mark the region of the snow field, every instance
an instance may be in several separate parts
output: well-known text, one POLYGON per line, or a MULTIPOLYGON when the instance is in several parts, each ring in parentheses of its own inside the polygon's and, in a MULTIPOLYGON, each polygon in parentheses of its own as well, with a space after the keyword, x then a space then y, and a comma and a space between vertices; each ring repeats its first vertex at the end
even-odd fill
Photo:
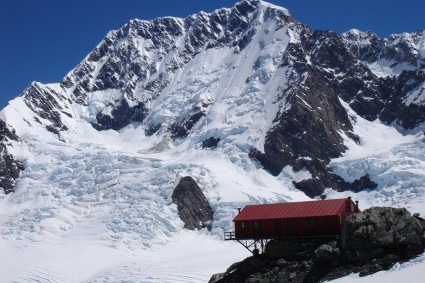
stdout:
MULTIPOLYGON (((18 248, 11 243, 0 242, 0 249, 12 256, 5 260, 1 260, 3 270, 8 272, 0 272, 1 282, 55 282, 60 283, 65 282, 83 282, 87 283, 104 282, 190 282, 207 282, 212 274, 223 271, 234 262, 249 256, 249 252, 244 249, 239 248, 238 244, 223 241, 219 238, 202 233, 183 231, 174 236, 169 242, 161 246, 155 246, 150 249, 141 249, 128 252, 124 250, 102 246, 92 242, 81 241, 77 238, 68 237, 44 242, 32 243, 18 248)), ((75 235, 81 231, 76 231, 75 235)))
MULTIPOLYGON (((36 280, 50 282, 80 282, 99 274, 100 282, 117 282, 118 278, 146 278, 134 282, 171 282, 181 277, 181 282, 205 282, 212 274, 226 269, 231 263, 247 256, 247 251, 236 244, 222 241, 223 231, 233 229, 232 220, 238 208, 253 202, 282 201, 304 197, 301 193, 295 190, 285 193, 280 182, 248 161, 240 152, 229 157, 224 153, 206 150, 201 153, 197 149, 186 151, 184 147, 158 153, 148 151, 159 141, 149 136, 139 145, 133 141, 138 129, 128 128, 118 136, 114 131, 103 131, 100 137, 93 135, 94 130, 81 124, 78 128, 78 139, 65 143, 47 139, 41 142, 35 136, 19 148, 18 143, 14 148, 14 154, 24 161, 26 170, 22 172, 16 193, 0 196, 0 249, 10 256, 0 259, 0 264, 11 272, 0 274, 1 281, 25 282, 36 280), (185 232, 175 205, 171 203, 171 194, 179 178, 187 175, 194 177, 204 191, 215 212, 212 231, 185 232), (153 258, 160 247, 169 245, 178 250, 175 255, 181 257, 181 267, 169 270, 172 260, 157 266, 149 260, 139 261, 145 257, 153 258), (245 163, 247 171, 238 166, 245 163), (42 258, 34 260, 40 254, 42 258), (190 248, 194 248, 189 255, 190 248)), ((174 250, 163 249, 162 256, 174 250)), ((164 260, 158 254, 157 261, 164 260)))
MULTIPOLYGON (((0 264, 8 273, 0 272, 2 282, 206 282, 213 273, 222 272, 231 264, 249 255, 245 249, 237 244, 222 241, 222 233, 233 229, 233 219, 238 207, 253 203, 307 200, 306 196, 293 188, 292 181, 310 177, 307 171, 294 172, 288 167, 276 178, 264 171, 248 158, 244 139, 248 128, 241 126, 229 132, 216 150, 200 149, 200 143, 208 134, 200 133, 192 139, 175 143, 160 134, 146 137, 141 127, 131 126, 120 132, 110 131, 97 132, 85 122, 80 122, 67 139, 67 143, 57 141, 53 136, 30 133, 24 145, 16 144, 11 152, 25 162, 27 170, 23 171, 15 194, 0 195, 0 249, 7 257, 0 257, 0 264), (187 232, 177 214, 176 206, 171 203, 172 191, 180 177, 191 175, 202 188, 214 210, 213 231, 187 232)), ((351 114, 361 141, 359 146, 347 140, 348 150, 343 157, 333 160, 331 164, 335 172, 350 181, 369 173, 371 179, 380 184, 376 190, 357 193, 327 191, 329 199, 350 196, 360 201, 361 210, 374 205, 404 207, 425 216, 425 190, 424 185, 425 160, 423 136, 421 132, 403 135, 392 128, 376 122, 369 122, 351 114)), ((413 281, 418 277, 410 275, 425 269, 423 256, 390 271, 359 279, 356 274, 342 280, 363 280, 396 282, 400 276, 411 276, 413 281)), ((212 123, 209 131, 227 132, 212 123)), ((250 124, 246 117, 236 122, 250 124)))
MULTIPOLYGON (((347 181, 351 182, 369 173, 371 180, 377 183, 378 187, 374 190, 367 192, 361 192, 356 194, 363 197, 367 207, 378 205, 410 207, 412 203, 425 201, 424 191, 425 192, 424 178, 425 166, 425 149, 424 136, 422 132, 410 134, 405 134, 398 132, 395 128, 381 124, 379 121, 369 122, 356 115, 350 110, 350 115, 354 118, 354 132, 358 134, 360 138, 360 144, 358 145, 347 139, 347 145, 349 149, 344 153, 342 157, 332 160, 331 165, 334 172, 342 177, 347 181)), ((416 211, 410 212, 419 212, 425 215, 425 207, 415 206, 416 211)))
POLYGON ((349 275, 349 276, 327 282, 340 283, 350 282, 357 283, 362 283, 373 282, 377 283, 400 282, 419 283, 424 282, 423 275, 425 268, 425 253, 417 258, 412 260, 409 262, 401 264, 396 264, 388 271, 382 271, 369 276, 360 277, 356 274, 349 275))
MULTIPOLYGON (((246 257, 248 252, 237 244, 222 241, 222 233, 233 229, 233 219, 239 207, 252 203, 307 200, 307 196, 293 188, 292 181, 310 177, 307 171, 294 172, 288 167, 276 178, 261 169, 247 157, 244 147, 225 142, 215 150, 203 150, 192 140, 174 144, 165 140, 165 150, 159 151, 154 150, 159 143, 164 143, 163 137, 155 136, 146 137, 138 127, 128 127, 119 133, 112 131, 97 132, 83 122, 77 127, 74 139, 68 143, 58 142, 48 138, 41 142, 38 136, 33 136, 21 147, 15 145, 13 154, 26 162, 15 194, 0 195, 0 250, 9 256, 0 258, 0 265, 11 271, 0 275, 1 281, 26 282, 30 281, 63 282, 180 282, 206 282, 213 273, 222 272, 231 264, 246 257), (214 210, 213 231, 188 232, 184 230, 175 205, 171 201, 171 193, 181 176, 191 175, 203 190, 214 210)), ((369 172, 371 178, 380 184, 376 190, 357 193, 327 191, 329 199, 350 196, 360 201, 361 210, 374 205, 407 207, 410 211, 425 214, 424 161, 424 144, 422 134, 403 135, 389 127, 356 117, 356 131, 361 137, 360 145, 347 144, 350 149, 340 158, 333 160, 332 168, 349 182, 369 172)), ((387 278, 387 274, 397 274, 425 267, 421 257, 388 272, 380 273, 373 278, 387 278)))

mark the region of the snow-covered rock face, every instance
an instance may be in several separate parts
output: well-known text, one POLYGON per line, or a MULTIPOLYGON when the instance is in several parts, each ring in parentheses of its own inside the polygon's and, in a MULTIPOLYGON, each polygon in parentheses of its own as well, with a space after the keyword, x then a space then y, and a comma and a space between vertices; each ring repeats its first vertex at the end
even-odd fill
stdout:
POLYGON ((45 131, 62 141, 69 142, 75 138, 79 121, 89 123, 97 130, 122 130, 131 125, 143 129, 143 137, 154 136, 161 140, 154 150, 159 151, 177 146, 182 150, 197 147, 211 140, 220 141, 215 145, 224 152, 239 152, 243 158, 257 160, 267 171, 276 176, 288 165, 296 171, 307 170, 311 173, 311 180, 296 180, 296 186, 310 196, 319 195, 327 186, 337 190, 360 189, 352 184, 344 182, 327 167, 331 159, 338 157, 347 149, 344 138, 359 142, 346 109, 340 102, 343 101, 360 116, 371 121, 378 118, 388 123, 393 122, 410 129, 425 121, 423 75, 420 63, 423 45, 423 33, 396 35, 384 40, 378 38, 374 33, 351 30, 340 37, 332 31, 312 31, 291 17, 287 10, 261 1, 242 1, 230 9, 219 9, 210 14, 202 13, 185 18, 159 18, 152 21, 132 20, 118 30, 111 31, 87 57, 58 84, 44 85, 35 82, 3 111, 6 122, 15 127, 22 137, 36 136, 45 131), (383 58, 411 65, 415 62, 416 71, 404 72, 399 76, 385 80, 375 76, 376 72, 371 66, 383 58))
POLYGON ((417 31, 412 33, 394 34, 387 38, 381 39, 372 31, 364 32, 354 29, 342 34, 342 38, 347 47, 362 61, 367 63, 377 76, 387 77, 388 76, 398 75, 404 70, 414 70, 419 67, 423 67, 425 63, 425 59, 424 55, 425 49, 424 43, 425 39, 424 31, 417 31))
POLYGON ((14 130, 9 128, 1 119, 0 122, 0 188, 3 189, 5 193, 13 192, 16 184, 15 181, 19 176, 20 172, 23 168, 21 162, 14 160, 14 157, 8 151, 7 146, 11 144, 10 142, 14 141, 18 142, 20 141, 14 130))
POLYGON ((364 32, 354 29, 342 34, 342 39, 347 48, 365 64, 377 76, 383 78, 384 88, 388 95, 386 98, 388 102, 385 106, 381 107, 380 119, 389 124, 394 122, 404 128, 411 129, 425 121, 425 109, 424 105, 425 99, 425 43, 425 31, 417 31, 412 33, 394 34, 387 38, 381 39, 374 33, 370 31, 364 32))
MULTIPOLYGON (((131 122, 143 122, 146 115, 130 117, 123 123, 116 123, 105 120, 105 116, 120 116, 112 111, 122 108, 119 112, 137 111, 145 113, 155 111, 149 115, 147 123, 153 129, 164 128, 182 120, 199 105, 217 97, 211 91, 218 88, 226 88, 230 82, 221 78, 235 75, 242 70, 248 76, 246 68, 251 68, 263 49, 272 39, 276 42, 261 53, 271 56, 262 61, 271 61, 274 57, 274 62, 267 64, 270 70, 258 71, 263 83, 269 79, 278 63, 279 50, 284 50, 289 38, 284 27, 276 33, 276 29, 283 26, 284 9, 274 9, 258 1, 246 1, 238 4, 232 9, 220 9, 211 14, 201 13, 184 19, 174 18, 161 18, 151 21, 132 20, 119 30, 113 31, 88 55, 86 59, 62 80, 61 85, 66 92, 70 93, 73 101, 83 106, 79 112, 81 117, 94 121, 102 129, 119 129, 131 122), (250 53, 250 60, 244 64, 237 62, 250 53), (183 107, 177 107, 176 102, 181 102, 183 107), (162 110, 155 114, 158 107, 162 110)), ((235 84, 236 79, 230 83, 235 84)))
MULTIPOLYGON (((391 37, 392 49, 403 50, 404 55, 381 58, 399 61, 382 77, 374 66, 380 63, 382 44, 390 44, 371 33, 350 32, 341 36, 332 31, 313 31, 291 17, 287 10, 261 1, 242 1, 232 8, 194 15, 186 18, 161 18, 151 21, 132 20, 119 30, 111 31, 89 55, 58 84, 32 83, 20 96, 11 101, 0 113, 0 245, 18 240, 29 242, 51 240, 63 247, 61 240, 92 246, 127 248, 134 250, 162 243, 184 231, 176 206, 172 201, 172 191, 183 176, 191 176, 200 187, 213 211, 211 230, 208 235, 222 235, 223 230, 232 230, 236 208, 254 203, 302 200, 325 193, 334 198, 354 194, 366 207, 377 204, 414 206, 424 213, 425 149, 422 132, 425 119, 423 53, 424 42, 420 32, 391 37)), ((75 282, 88 279, 81 274, 75 282)))

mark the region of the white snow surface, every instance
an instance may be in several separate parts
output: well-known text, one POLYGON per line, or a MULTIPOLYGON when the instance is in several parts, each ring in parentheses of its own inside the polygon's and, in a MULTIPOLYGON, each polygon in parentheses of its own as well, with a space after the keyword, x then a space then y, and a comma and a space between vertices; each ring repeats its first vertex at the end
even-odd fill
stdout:
MULTIPOLYGON (((75 127, 75 132, 65 144, 48 135, 28 136, 25 143, 14 143, 13 154, 23 160, 27 169, 21 173, 16 192, 8 195, 0 195, 0 250, 1 282, 207 282, 212 274, 225 271, 229 265, 250 255, 240 244, 222 241, 223 231, 232 231, 232 220, 238 208, 248 204, 307 200, 307 196, 293 188, 292 181, 310 177, 307 172, 293 172, 291 168, 286 168, 279 177, 274 177, 259 168, 237 147, 207 150, 189 146, 185 143, 173 144, 169 139, 165 150, 157 151, 157 145, 164 142, 164 137, 157 135, 146 137, 140 127, 128 127, 120 132, 110 131, 98 132, 82 119, 75 127), (176 207, 171 201, 172 191, 180 177, 190 175, 200 184, 214 211, 213 231, 187 231, 178 217, 176 207)), ((351 112, 356 127, 355 132, 361 136, 360 145, 347 143, 349 149, 343 157, 333 160, 332 165, 336 173, 351 181, 367 173, 380 184, 376 190, 357 193, 338 193, 327 189, 328 199, 350 196, 359 201, 362 209, 375 205, 401 207, 425 215, 425 147, 423 134, 402 134, 391 127, 365 120, 351 112)), ((411 276, 413 282, 418 278, 411 274, 425 271, 425 254, 417 259, 395 267, 389 271, 358 279, 357 274, 340 280, 378 282, 396 282, 403 276, 411 276)))
POLYGON ((158 141, 153 137, 144 137, 142 129, 130 127, 121 132, 109 131, 98 132, 83 120, 76 127, 75 139, 61 142, 49 135, 29 136, 24 144, 16 143, 12 149, 14 155, 24 160, 26 170, 22 172, 15 193, 0 196, 0 248, 2 252, 0 263, 6 272, 0 272, 0 282, 28 282, 32 281, 67 282, 174 282, 207 282, 212 274, 223 271, 232 263, 248 256, 247 251, 235 243, 223 242, 223 230, 232 230, 232 220, 238 208, 250 203, 286 201, 308 199, 305 195, 291 187, 289 179, 275 178, 258 168, 241 153, 230 155, 224 153, 198 149, 188 150, 183 144, 165 152, 151 150, 158 141), (184 229, 171 198, 172 191, 180 177, 191 175, 199 183, 213 208, 215 217, 212 231, 189 232, 184 229))
POLYGON ((367 64, 370 69, 376 76, 381 77, 391 77, 400 75, 403 71, 411 71, 416 70, 416 67, 406 63, 397 63, 393 61, 385 59, 379 59, 378 61, 368 64, 367 64))

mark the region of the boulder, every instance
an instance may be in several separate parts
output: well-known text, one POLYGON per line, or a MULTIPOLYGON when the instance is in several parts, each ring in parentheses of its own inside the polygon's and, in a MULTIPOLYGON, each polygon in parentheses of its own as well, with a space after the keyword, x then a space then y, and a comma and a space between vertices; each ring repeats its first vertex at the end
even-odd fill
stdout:
POLYGON ((208 283, 214 283, 219 282, 219 280, 223 278, 224 274, 225 273, 216 273, 218 274, 213 274, 210 279, 208 283))
POLYGON ((280 240, 278 239, 269 241, 266 245, 264 254, 267 258, 272 259, 297 260, 311 257, 320 246, 329 242, 329 239, 314 238, 307 240, 302 238, 300 239, 280 240))
POLYGON ((269 266, 270 262, 266 257, 262 256, 252 256, 243 260, 243 261, 232 264, 226 271, 224 274, 216 274, 212 276, 209 282, 220 283, 228 283, 251 282, 266 282, 260 280, 267 280, 269 279, 256 273, 265 270, 269 266))
POLYGON ((220 142, 220 138, 217 138, 211 137, 207 139, 202 142, 202 148, 209 148, 213 149, 217 147, 218 143, 220 142))
POLYGON ((329 243, 321 245, 321 246, 314 251, 314 261, 319 264, 334 264, 338 263, 341 259, 341 251, 339 247, 338 246, 336 241, 334 241, 329 243))
POLYGON ((424 249, 424 226, 418 218, 413 216, 404 208, 378 207, 373 207, 360 213, 354 214, 346 219, 344 226, 342 241, 345 257, 350 261, 364 261, 379 257, 388 254, 411 255, 418 253, 424 249))
POLYGON ((173 190, 172 199, 177 206, 179 216, 184 223, 186 223, 184 227, 190 230, 206 228, 211 229, 211 223, 213 219, 213 212, 206 198, 201 189, 198 185, 190 176, 182 177, 177 187, 173 190))

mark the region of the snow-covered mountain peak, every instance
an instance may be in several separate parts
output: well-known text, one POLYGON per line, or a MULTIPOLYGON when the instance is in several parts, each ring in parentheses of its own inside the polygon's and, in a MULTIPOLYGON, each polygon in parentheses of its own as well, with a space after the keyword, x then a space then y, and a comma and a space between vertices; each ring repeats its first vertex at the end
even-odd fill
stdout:
MULTIPOLYGON (((134 19, 108 34, 83 61, 56 84, 33 83, 0 112, 0 245, 11 242, 11 255, 19 240, 30 246, 35 242, 66 243, 118 248, 120 252, 128 249, 136 253, 181 235, 185 240, 196 235, 200 242, 210 241, 219 246, 218 235, 231 229, 235 208, 254 203, 303 200, 325 193, 330 197, 356 196, 367 206, 376 204, 392 205, 411 204, 423 210, 424 152, 422 129, 425 121, 425 74, 423 70, 424 31, 381 39, 371 31, 350 30, 339 37, 334 31, 314 31, 291 17, 287 10, 262 1, 249 0, 208 13, 202 12, 184 18, 164 17, 149 21, 134 19), (189 175, 198 183, 214 212, 212 230, 186 234, 171 196, 178 180, 189 175)), ((78 275, 74 281, 84 281, 88 276, 78 275)), ((10 264, 7 259, 0 262, 3 267, 10 264)))
POLYGON ((271 9, 276 11, 283 12, 285 15, 290 16, 290 12, 285 8, 280 6, 275 5, 266 1, 260 0, 243 0, 245 1, 241 1, 236 4, 235 7, 240 6, 247 5, 255 6, 257 9, 262 10, 266 10, 270 8, 271 9))
POLYGON ((145 87, 149 82, 140 85, 140 81, 150 80, 153 85, 160 75, 159 65, 162 61, 163 68, 173 71, 177 69, 206 47, 206 49, 244 44, 254 31, 250 30, 256 20, 257 24, 273 18, 273 13, 269 15, 267 20, 260 15, 271 5, 265 4, 260 5, 258 1, 244 1, 237 4, 231 9, 219 9, 210 14, 200 13, 183 19, 168 17, 148 21, 132 20, 117 31, 110 32, 107 36, 82 63, 63 79, 61 85, 73 93, 76 101, 81 104, 87 104, 87 96, 82 93, 113 88, 119 88, 125 92, 127 100, 131 100, 137 86, 145 87), (137 70, 144 69, 142 73, 137 70))
MULTIPOLYGON (((162 110, 160 116, 149 115, 150 121, 144 119, 158 97, 169 94, 170 89, 175 86, 182 74, 188 75, 182 70, 190 61, 193 66, 199 64, 195 62, 214 54, 216 49, 224 49, 224 60, 229 60, 231 56, 242 52, 248 56, 248 49, 253 51, 253 61, 260 51, 265 54, 271 50, 282 53, 289 42, 299 43, 300 25, 290 17, 286 10, 262 1, 242 1, 230 9, 219 9, 211 13, 202 12, 184 19, 171 17, 158 18, 151 21, 133 19, 121 28, 110 32, 88 56, 60 82, 62 95, 71 99, 75 104, 73 108, 77 112, 75 116, 97 125, 98 129, 120 129, 130 122, 138 123, 145 121, 149 128, 148 132, 162 124, 166 127, 172 126, 175 115, 169 116, 162 110), (137 113, 121 122, 109 122, 111 114, 118 109, 128 109, 137 113), (171 121, 165 123, 164 118, 171 121), (263 47, 270 44, 268 48, 263 47)), ((203 100, 204 94, 198 93, 190 108, 177 115, 179 122, 203 100)), ((210 66, 204 64, 202 73, 209 69, 226 68, 239 68, 236 64, 226 62, 219 66, 211 66, 216 63, 206 59, 210 66)), ((277 68, 273 67, 261 75, 263 81, 268 80, 268 74, 277 68)), ((270 67, 278 65, 276 59, 281 55, 277 54, 268 57, 275 58, 270 67)), ((249 64, 253 65, 270 60, 263 58, 249 64)), ((207 101, 214 101, 209 94, 207 101)), ((248 74, 241 82, 248 79, 248 74)), ((224 72, 220 72, 221 76, 225 76, 224 72)), ((304 25, 300 29, 307 29, 304 25)))
POLYGON ((418 31, 411 33, 393 34, 386 38, 381 39, 374 33, 370 31, 364 32, 354 29, 342 34, 341 36, 345 44, 361 61, 365 62, 374 73, 379 77, 398 76, 404 71, 412 71, 423 67, 424 63, 424 31, 418 31))
POLYGON ((359 43, 361 45, 368 45, 373 43, 372 41, 381 39, 377 36, 377 34, 372 31, 361 31, 357 29, 352 29, 348 31, 341 34, 342 39, 348 43, 346 44, 352 44, 355 42, 359 43))
MULTIPOLYGON (((184 150, 217 141, 219 150, 240 152, 246 159, 257 160, 272 174, 277 175, 287 166, 316 171, 312 162, 299 162, 299 158, 319 158, 324 165, 345 151, 344 137, 357 141, 351 122, 338 98, 349 104, 359 115, 369 120, 379 117, 390 123, 395 121, 408 127, 418 124, 408 117, 394 117, 394 111, 385 110, 385 103, 393 91, 371 74, 374 69, 363 64, 381 57, 382 44, 388 44, 372 32, 350 31, 340 37, 332 31, 313 31, 291 17, 287 10, 262 1, 249 0, 239 2, 232 8, 218 9, 211 13, 202 12, 185 18, 164 17, 149 21, 133 19, 118 30, 111 31, 87 57, 58 84, 45 85, 33 84, 21 94, 21 100, 5 109, 14 119, 6 118, 22 132, 39 132, 41 128, 49 135, 64 141, 73 141, 81 123, 86 123, 98 131, 110 130, 123 131, 128 127, 138 128, 144 135, 140 138, 158 137, 157 145, 151 146, 156 150, 178 148, 184 150), (326 147, 326 151, 319 150, 310 140, 295 141, 297 134, 316 136, 317 126, 330 134, 319 137, 316 143, 326 147), (319 109, 308 118, 311 126, 307 131, 299 127, 299 120, 306 118, 300 113, 319 109), (30 128, 22 130, 20 124, 27 124, 30 128), (288 131, 294 134, 289 138, 285 136, 288 131), (315 91, 320 81, 321 91, 315 91), (316 125, 321 120, 327 125, 316 125)), ((417 87, 401 100, 405 105, 420 104, 422 97, 419 79, 417 87)), ((332 177, 311 194, 316 194, 328 186, 343 184, 332 177)), ((400 42, 418 42, 419 35, 411 36, 405 34, 400 42)))

